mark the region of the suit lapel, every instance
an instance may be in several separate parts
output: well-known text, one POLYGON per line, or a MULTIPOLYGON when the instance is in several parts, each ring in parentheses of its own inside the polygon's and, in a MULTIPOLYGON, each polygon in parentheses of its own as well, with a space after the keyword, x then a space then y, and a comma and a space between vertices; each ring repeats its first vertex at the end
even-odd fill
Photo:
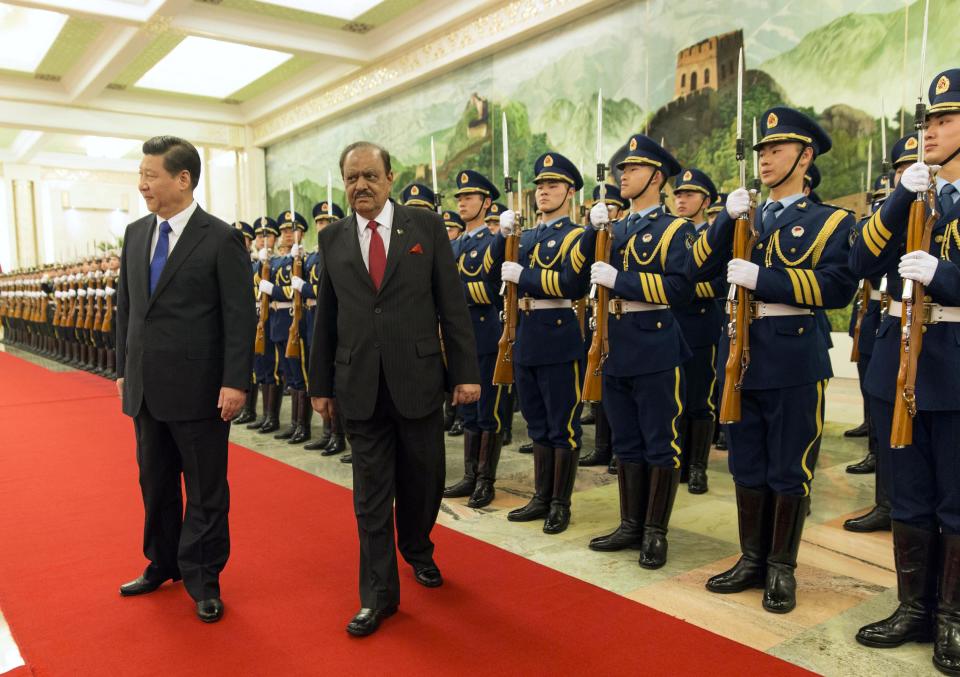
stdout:
POLYGON ((205 212, 198 206, 192 215, 178 239, 175 247, 171 253, 162 271, 156 287, 148 302, 148 310, 182 264, 187 259, 194 249, 207 235, 208 220, 205 212))
POLYGON ((344 239, 343 246, 337 249, 347 252, 348 264, 354 271, 364 284, 366 284, 372 292, 376 292, 365 264, 364 265, 358 234, 358 223, 355 214, 351 214, 350 218, 346 219, 342 228, 341 237, 344 239))
POLYGON ((384 276, 381 282, 380 289, 384 288, 398 265, 401 258, 407 251, 406 243, 410 229, 412 225, 403 208, 394 204, 394 217, 390 235, 390 243, 384 276))

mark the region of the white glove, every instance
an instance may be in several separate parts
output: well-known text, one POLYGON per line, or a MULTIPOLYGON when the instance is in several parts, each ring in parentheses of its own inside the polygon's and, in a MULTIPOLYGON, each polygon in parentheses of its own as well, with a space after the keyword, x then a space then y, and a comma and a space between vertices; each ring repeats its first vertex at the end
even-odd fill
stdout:
MULTIPOLYGON (((58 290, 54 292, 54 298, 59 299, 61 298, 62 292, 58 290)), ((1 295, 5 295, 5 291, 4 293, 1 295)))
MULTIPOLYGON (((614 288, 618 273, 617 269, 608 263, 601 261, 597 261, 592 264, 590 274, 590 282, 610 289, 614 288)), ((593 211, 591 211, 591 222, 593 222, 593 211)))
POLYGON ((303 249, 301 245, 294 243, 291 247, 290 252, 290 256, 296 258, 302 253, 303 249))
POLYGON ((292 276, 291 281, 291 285, 297 292, 301 292, 306 283, 304 279, 296 276, 292 276))
POLYGON ((752 290, 756 289, 760 267, 756 264, 742 259, 733 259, 728 263, 727 274, 727 283, 734 284, 752 290))
POLYGON ((87 292, 85 288, 81 288, 77 290, 77 296, 81 297, 81 298, 85 297, 87 292))
POLYGON ((49 275, 45 274, 43 274, 41 278, 41 282, 48 282, 50 278, 49 279, 49 275))
POLYGON ((924 251, 918 250, 903 255, 900 260, 898 271, 902 278, 909 279, 924 285, 930 284, 936 272, 938 264, 938 259, 934 256, 924 251))
POLYGON ((513 235, 515 231, 516 215, 514 211, 510 210, 506 210, 501 214, 499 222, 500 224, 500 233, 505 236, 513 235))
POLYGON ((111 287, 107 286, 108 287, 105 287, 104 291, 107 297, 111 296, 115 293, 115 289, 111 287))
POLYGON ((731 218, 736 219, 747 213, 750 207, 750 201, 751 197, 749 191, 745 188, 741 187, 731 192, 728 196, 726 202, 726 211, 731 218))
POLYGON ((71 298, 75 298, 77 295, 77 290, 71 289, 67 292, 66 292, 68 297, 71 298))
POLYGON ((602 201, 597 201, 592 207, 590 211, 590 221, 595 230, 601 230, 610 222, 609 215, 609 211, 607 205, 602 201))
POLYGON ((269 260, 269 251, 265 248, 261 248, 257 255, 259 262, 265 262, 269 260))
MULTIPOLYGON (((259 284, 259 292, 262 294, 272 295, 274 285, 270 282, 266 280, 261 280, 259 284)), ((264 249, 260 251, 265 251, 264 249)))
POLYGON ((97 298, 103 298, 105 295, 104 289, 97 289, 95 294, 97 298))
POLYGON ((932 181, 931 171, 939 168, 929 166, 923 163, 918 162, 909 166, 903 173, 901 177, 900 182, 906 189, 912 192, 917 193, 925 191, 929 189, 932 181))
MULTIPOLYGON (((501 276, 504 281, 514 283, 518 283, 521 274, 523 270, 523 266, 518 263, 507 261, 501 265, 501 276)), ((504 216, 508 213, 512 214, 512 212, 508 212, 504 212, 504 216)))
POLYGON ((94 288, 89 288, 88 286, 87 291, 87 295, 90 296, 94 296, 96 291, 96 289, 94 288))

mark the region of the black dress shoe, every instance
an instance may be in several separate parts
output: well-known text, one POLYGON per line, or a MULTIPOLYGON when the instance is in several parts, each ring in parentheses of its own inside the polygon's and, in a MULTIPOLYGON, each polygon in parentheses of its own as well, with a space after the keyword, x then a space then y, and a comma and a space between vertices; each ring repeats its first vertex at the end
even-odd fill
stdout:
POLYGON ((447 434, 450 436, 460 436, 464 434, 464 428, 463 423, 461 419, 456 419, 453 423, 450 429, 447 434))
POLYGON ((352 453, 350 453, 343 455, 340 459, 340 463, 351 464, 352 462, 352 453))
POLYGON ((440 570, 435 566, 413 566, 416 581, 425 587, 434 588, 439 587, 443 584, 443 580, 440 570))
POLYGON ((518 452, 521 453, 529 454, 533 452, 533 445, 532 441, 527 443, 519 446, 518 448, 518 452))
POLYGON ((150 593, 158 589, 162 584, 168 580, 175 582, 181 579, 179 573, 154 580, 147 578, 143 575, 132 581, 122 584, 119 589, 121 596, 135 596, 150 593))
POLYGON ((224 605, 220 598, 210 598, 212 599, 201 600, 196 603, 196 612, 199 619, 206 623, 213 623, 218 621, 222 618, 224 611, 224 605))
POLYGON ((876 472, 876 456, 875 452, 870 451, 860 462, 846 466, 846 472, 852 474, 871 474, 876 472))
POLYGON ((359 612, 351 619, 346 628, 347 632, 354 636, 360 637, 367 636, 375 632, 379 627, 383 620, 393 615, 397 612, 398 606, 394 605, 380 610, 367 608, 361 608, 359 612))
POLYGON ((843 433, 844 437, 852 438, 867 437, 869 433, 869 427, 866 420, 856 427, 848 430, 843 433))

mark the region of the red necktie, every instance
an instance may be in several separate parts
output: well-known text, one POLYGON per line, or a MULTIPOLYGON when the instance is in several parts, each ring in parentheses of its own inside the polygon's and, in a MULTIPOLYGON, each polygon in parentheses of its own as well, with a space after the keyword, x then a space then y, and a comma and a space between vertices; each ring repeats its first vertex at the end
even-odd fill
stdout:
POLYGON ((370 276, 377 290, 379 290, 384 275, 386 264, 386 255, 383 240, 377 230, 379 224, 375 221, 370 221, 366 227, 371 230, 368 254, 368 268, 370 276))

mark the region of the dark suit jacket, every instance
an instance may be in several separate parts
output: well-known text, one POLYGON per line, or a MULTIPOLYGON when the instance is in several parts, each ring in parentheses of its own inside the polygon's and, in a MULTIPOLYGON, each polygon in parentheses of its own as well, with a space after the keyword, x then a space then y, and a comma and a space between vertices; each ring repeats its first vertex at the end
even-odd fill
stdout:
POLYGON ((245 390, 249 387, 256 320, 250 298, 250 264, 241 233, 198 207, 185 227, 167 261, 153 294, 148 295, 150 244, 158 219, 152 214, 128 225, 124 237, 117 300, 117 375, 124 378, 123 412, 135 417, 145 401, 152 416, 161 421, 193 420, 216 417, 219 389, 224 386, 245 390))
POLYGON ((310 396, 333 397, 335 388, 341 414, 350 419, 362 420, 372 417, 377 397, 381 365, 391 397, 402 417, 421 418, 436 410, 444 400, 445 380, 453 385, 479 383, 479 372, 472 327, 454 258, 442 220, 435 212, 396 205, 384 277, 379 292, 375 289, 362 258, 354 214, 324 228, 319 235, 322 266, 309 366, 310 396), (438 327, 442 329, 446 365, 442 354, 438 327))

